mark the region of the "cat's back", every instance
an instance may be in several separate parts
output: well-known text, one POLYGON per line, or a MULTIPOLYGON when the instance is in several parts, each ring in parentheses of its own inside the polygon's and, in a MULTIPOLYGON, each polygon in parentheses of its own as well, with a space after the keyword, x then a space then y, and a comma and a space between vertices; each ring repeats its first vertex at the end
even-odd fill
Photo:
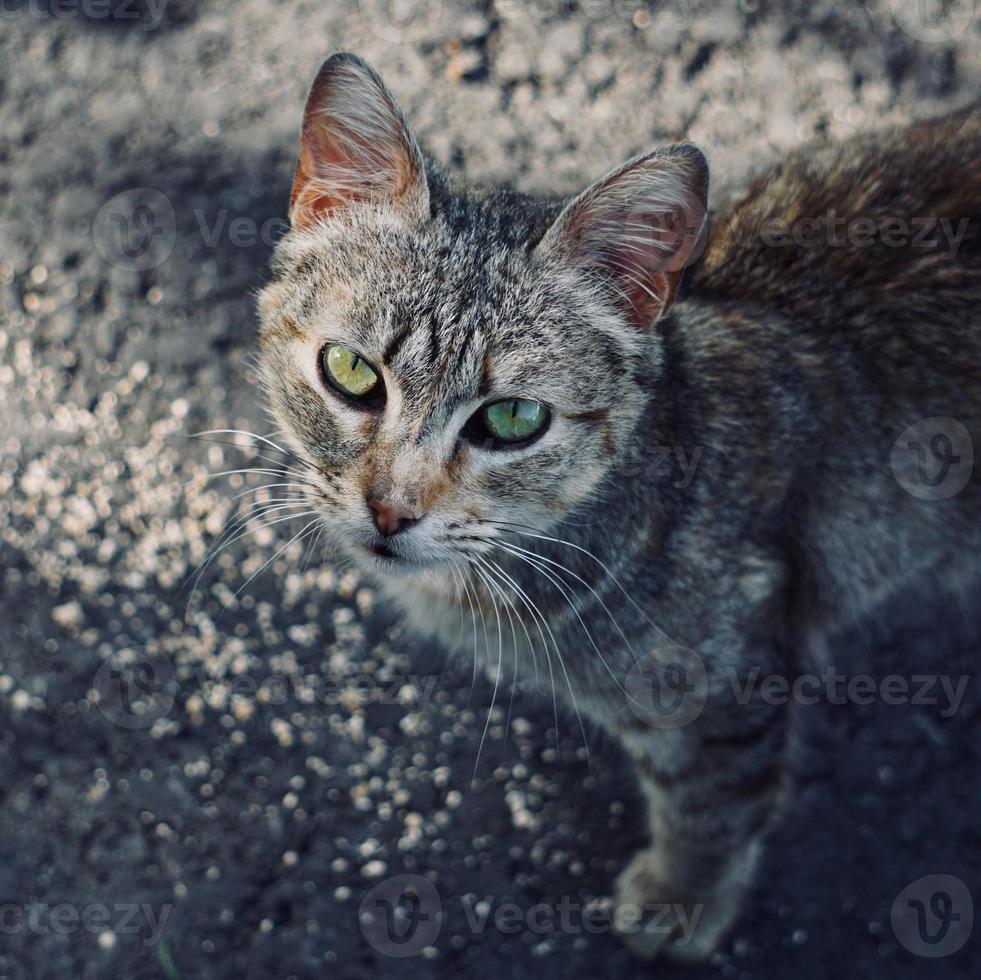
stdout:
POLYGON ((802 148, 753 181, 745 194, 715 216, 701 261, 691 271, 689 292, 719 309, 737 309, 750 325, 731 334, 727 344, 755 348, 779 346, 785 356, 798 362, 815 390, 834 393, 866 432, 932 415, 956 415, 981 438, 981 104, 941 118, 865 134, 842 143, 802 148))
POLYGON ((782 430, 783 445, 757 455, 779 457, 787 477, 783 487, 796 502, 798 549, 813 570, 809 588, 836 609, 864 608, 899 575, 944 562, 957 568, 958 580, 974 580, 962 567, 981 539, 981 472, 976 461, 981 437, 981 105, 938 119, 866 134, 843 143, 802 149, 753 181, 744 195, 714 217, 705 251, 687 283, 694 314, 680 320, 681 341, 699 377, 706 363, 714 366, 715 385, 704 386, 703 398, 720 412, 739 404, 746 431, 740 457, 746 459, 774 427, 771 417, 790 419, 782 430), (750 431, 746 422, 760 404, 767 406, 768 421, 750 431))
MULTIPOLYGON (((842 143, 802 148, 756 178, 743 196, 714 217, 704 256, 692 276, 692 287, 700 293, 728 299, 777 304, 780 310, 808 324, 832 327, 851 320, 874 335, 904 323, 932 334, 936 327, 978 325, 981 305, 981 104, 941 118, 865 134, 842 143)), ((981 344, 976 328, 972 344, 981 344)))

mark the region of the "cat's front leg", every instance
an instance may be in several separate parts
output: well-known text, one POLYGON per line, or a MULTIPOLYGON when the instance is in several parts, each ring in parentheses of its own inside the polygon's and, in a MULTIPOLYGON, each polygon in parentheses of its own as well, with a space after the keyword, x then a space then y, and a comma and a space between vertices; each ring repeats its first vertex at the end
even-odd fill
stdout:
POLYGON ((718 947, 737 918, 756 871, 765 832, 777 813, 788 782, 786 759, 788 708, 763 702, 760 691, 731 676, 727 684, 705 682, 713 691, 702 704, 696 703, 698 717, 672 728, 669 717, 633 712, 613 728, 633 760, 648 803, 652 845, 635 856, 618 878, 616 888, 617 928, 627 945, 645 959, 662 953, 678 960, 702 960, 718 947))

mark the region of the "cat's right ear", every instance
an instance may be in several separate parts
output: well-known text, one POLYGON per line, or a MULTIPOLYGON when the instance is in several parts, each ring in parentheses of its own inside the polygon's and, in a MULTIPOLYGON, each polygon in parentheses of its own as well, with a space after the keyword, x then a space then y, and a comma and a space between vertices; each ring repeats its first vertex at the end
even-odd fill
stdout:
POLYGON ((708 165, 702 152, 692 144, 676 143, 638 157, 599 180, 567 205, 536 247, 536 254, 567 262, 596 274, 599 282, 609 287, 611 297, 634 325, 644 330, 664 315, 674 300, 684 268, 697 258, 704 240, 708 185, 708 165))
POLYGON ((306 228, 347 207, 363 202, 390 207, 407 220, 423 220, 429 213, 429 196, 423 157, 394 98, 375 71, 361 59, 347 52, 332 55, 322 66, 310 90, 304 114, 299 155, 290 202, 290 220, 293 228, 306 228))

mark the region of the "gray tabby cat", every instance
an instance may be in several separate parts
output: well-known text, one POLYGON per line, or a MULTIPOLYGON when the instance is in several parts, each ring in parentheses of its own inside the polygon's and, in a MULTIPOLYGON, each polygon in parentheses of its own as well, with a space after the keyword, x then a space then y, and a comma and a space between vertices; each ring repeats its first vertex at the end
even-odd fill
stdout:
POLYGON ((307 470, 303 490, 338 546, 375 579, 417 630, 467 657, 479 655, 499 678, 542 676, 574 708, 617 737, 634 760, 649 802, 652 845, 634 858, 616 883, 622 934, 639 954, 701 959, 717 947, 738 914, 788 782, 789 711, 749 683, 757 676, 795 677, 834 627, 867 614, 900 586, 937 571, 959 587, 973 580, 981 503, 972 439, 981 433, 981 176, 981 113, 976 111, 789 157, 707 227, 707 161, 691 144, 668 145, 632 159, 569 201, 540 200, 508 189, 459 188, 421 151, 391 93, 363 60, 341 53, 325 62, 308 96, 291 205, 291 231, 276 249, 273 279, 261 296, 261 373, 276 417, 307 470), (939 216, 920 238, 899 241, 904 221, 939 216), (670 903, 676 918, 636 919, 670 903), (486 644, 471 631, 482 617, 489 625, 486 644), (684 915, 698 915, 695 931, 682 930, 684 915), (808 220, 805 246, 792 238, 808 220), (829 212, 841 223, 824 235, 829 212))

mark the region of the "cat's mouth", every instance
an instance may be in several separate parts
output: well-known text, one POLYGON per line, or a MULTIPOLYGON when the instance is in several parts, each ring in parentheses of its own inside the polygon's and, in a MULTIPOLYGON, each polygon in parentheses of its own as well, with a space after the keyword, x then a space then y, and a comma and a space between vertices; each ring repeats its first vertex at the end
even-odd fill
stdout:
POLYGON ((371 562, 375 569, 389 573, 410 573, 417 570, 424 564, 414 557, 410 557, 398 551, 387 543, 380 541, 373 541, 362 544, 364 554, 371 556, 371 562))
POLYGON ((404 558, 393 551, 386 544, 373 543, 365 546, 367 551, 376 557, 384 560, 399 563, 405 562, 404 558))
POLYGON ((391 574, 411 574, 432 566, 434 562, 416 554, 407 554, 384 541, 375 540, 362 543, 359 547, 363 555, 370 556, 369 562, 375 571, 381 571, 391 574))

